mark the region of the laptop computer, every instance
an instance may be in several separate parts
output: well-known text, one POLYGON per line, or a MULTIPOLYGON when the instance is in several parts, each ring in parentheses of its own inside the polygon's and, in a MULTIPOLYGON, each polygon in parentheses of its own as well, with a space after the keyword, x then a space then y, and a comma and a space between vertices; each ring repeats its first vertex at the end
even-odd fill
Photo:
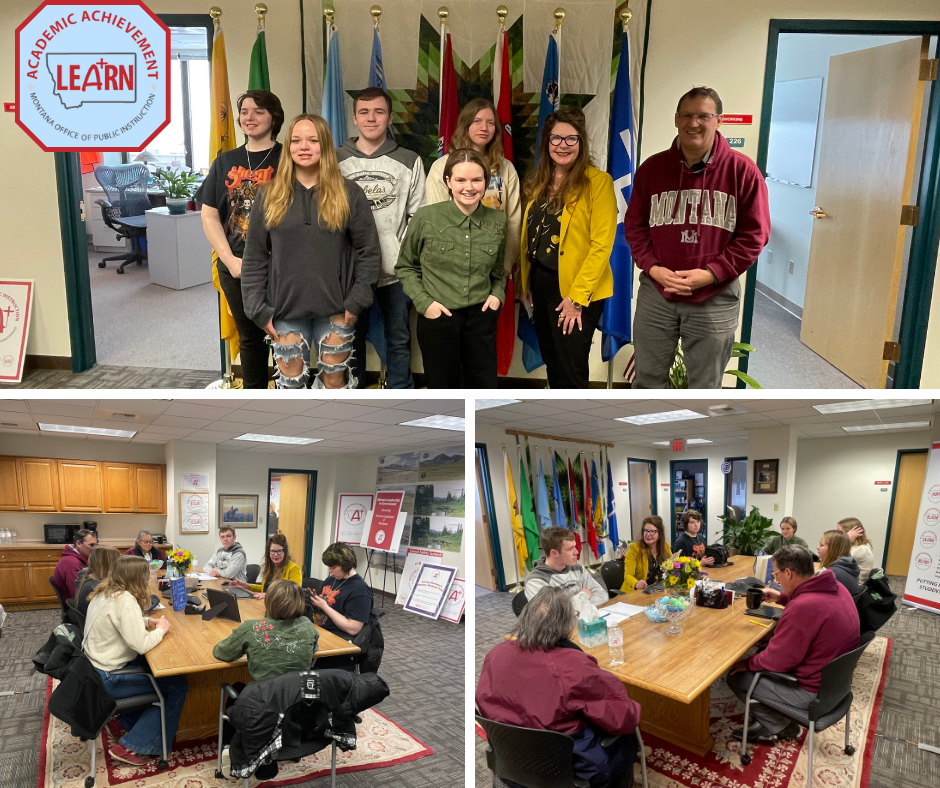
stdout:
POLYGON ((206 597, 209 603, 210 611, 218 606, 225 605, 225 609, 217 614, 218 617, 228 619, 241 624, 241 619, 237 599, 229 592, 217 590, 218 589, 206 588, 206 597))
POLYGON ((233 587, 226 583, 221 584, 226 588, 226 592, 238 598, 253 598, 253 593, 237 587, 233 587))
POLYGON ((762 605, 756 609, 745 609, 744 614, 752 617, 765 618, 775 620, 779 620, 783 612, 783 608, 768 606, 770 605, 762 605))

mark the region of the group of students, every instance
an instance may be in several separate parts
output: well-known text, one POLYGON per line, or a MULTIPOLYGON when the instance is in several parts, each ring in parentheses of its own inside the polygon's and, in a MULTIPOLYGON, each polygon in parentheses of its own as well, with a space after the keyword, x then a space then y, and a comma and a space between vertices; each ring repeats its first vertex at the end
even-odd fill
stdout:
MULTIPOLYGON (((243 621, 229 636, 215 645, 212 656, 223 662, 233 662, 246 654, 249 673, 254 681, 310 668, 315 658, 318 668, 352 668, 352 657, 317 658, 319 628, 351 640, 370 619, 373 604, 372 591, 358 574, 356 553, 347 543, 332 543, 321 556, 329 575, 320 593, 302 587, 301 568, 292 561, 286 537, 279 533, 268 538, 259 583, 248 583, 246 554, 230 525, 220 527, 221 546, 204 566, 209 575, 227 579, 231 586, 250 590, 255 598, 264 600, 264 618, 243 621)), ((62 599, 75 598, 75 607, 84 623, 83 651, 101 677, 106 690, 115 698, 137 695, 151 687, 148 676, 115 672, 130 665, 146 666, 145 654, 160 644, 172 626, 168 618, 148 615, 154 606, 149 587, 151 560, 165 560, 148 531, 142 531, 134 547, 122 555, 113 547, 88 543, 95 535, 76 533, 76 543, 65 546, 87 561, 62 599)), ((152 705, 144 710, 121 714, 107 722, 113 745, 108 752, 117 760, 141 767, 162 752, 160 708, 152 705)), ((165 699, 164 721, 168 743, 173 743, 188 690, 187 679, 181 675, 155 679, 165 699)), ((73 556, 66 553, 56 571, 60 582, 72 571, 73 556)))
MULTIPOLYGON (((224 293, 238 331, 245 388, 268 388, 268 344, 272 345, 278 388, 352 388, 363 385, 370 308, 375 300, 382 317, 387 348, 387 381, 390 388, 412 388, 410 308, 417 310, 417 334, 428 388, 494 388, 497 384, 496 327, 505 299, 507 278, 518 268, 520 302, 532 317, 550 388, 587 388, 590 348, 607 299, 615 290, 610 258, 618 223, 618 209, 612 177, 593 166, 584 113, 564 108, 546 119, 533 166, 522 184, 503 148, 503 128, 492 101, 474 98, 461 110, 447 154, 435 161, 426 177, 418 154, 399 147, 390 135, 392 100, 381 88, 368 88, 355 97, 353 119, 360 136, 335 142, 323 117, 304 113, 286 123, 287 156, 277 139, 285 118, 279 99, 268 91, 250 90, 237 99, 239 126, 248 138, 244 146, 218 155, 198 193, 205 233, 215 252, 214 278, 224 293)), ((637 264, 652 285, 640 291, 644 327, 637 329, 637 386, 666 387, 676 345, 681 338, 694 385, 719 387, 737 322, 738 276, 754 262, 769 233, 765 187, 754 162, 730 150, 719 133, 721 101, 711 88, 695 88, 681 98, 676 112, 677 149, 653 157, 639 170, 633 192, 637 205, 625 227, 637 264), (682 193, 675 218, 675 180, 682 193)))

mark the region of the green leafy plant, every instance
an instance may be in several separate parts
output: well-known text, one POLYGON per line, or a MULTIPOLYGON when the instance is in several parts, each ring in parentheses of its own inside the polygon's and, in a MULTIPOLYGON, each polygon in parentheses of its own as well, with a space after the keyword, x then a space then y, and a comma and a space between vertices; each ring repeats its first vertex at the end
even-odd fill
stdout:
POLYGON ((731 516, 722 516, 717 517, 723 522, 723 544, 729 547, 734 547, 739 554, 753 556, 766 542, 769 537, 779 533, 773 529, 773 523, 771 519, 761 515, 757 507, 752 505, 750 512, 740 521, 731 516))
POLYGON ((158 168, 154 176, 155 185, 162 189, 169 198, 190 198, 195 193, 197 186, 197 178, 194 174, 184 169, 175 170, 158 168))
MULTIPOLYGON (((669 380, 670 388, 677 389, 689 389, 688 375, 681 346, 676 346, 675 360, 669 374, 669 380)), ((726 369, 724 374, 729 374, 741 380, 750 388, 761 389, 762 387, 753 377, 738 369, 726 369)), ((750 352, 754 352, 756 348, 749 344, 738 342, 734 342, 732 352, 732 358, 739 358, 746 357, 750 352)))

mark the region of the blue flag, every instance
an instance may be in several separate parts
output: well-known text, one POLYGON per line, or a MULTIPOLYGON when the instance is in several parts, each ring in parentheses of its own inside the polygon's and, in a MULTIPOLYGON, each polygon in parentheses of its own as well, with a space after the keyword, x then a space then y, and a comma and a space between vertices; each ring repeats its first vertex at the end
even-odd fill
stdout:
POLYGON ((540 531, 553 525, 550 512, 547 491, 541 457, 539 454, 538 463, 538 478, 536 482, 537 495, 536 500, 536 512, 538 527, 540 531))
POLYGON ((632 97, 630 82, 630 66, 628 34, 624 31, 614 94, 609 141, 608 169, 613 179, 618 206, 618 225, 610 260, 614 281, 613 296, 605 300, 603 312, 598 326, 602 333, 601 356, 604 362, 611 360, 621 348, 632 340, 631 313, 633 269, 631 252, 624 235, 624 217, 632 192, 635 169, 635 142, 632 97))
POLYGON ((550 460, 552 467, 553 491, 554 504, 553 519, 554 525, 560 527, 567 527, 567 519, 557 473, 557 466, 556 455, 552 451, 550 460))
POLYGON ((610 463, 608 457, 607 464, 608 486, 607 495, 608 493, 608 522, 609 536, 615 550, 619 544, 619 535, 617 521, 615 512, 614 489, 610 463))
POLYGON ((374 27, 369 76, 369 87, 378 87, 386 90, 384 70, 382 56, 381 42, 379 36, 378 29, 374 27))
POLYGON ((552 33, 549 40, 544 69, 538 120, 536 150, 536 157, 540 148, 544 123, 548 116, 557 111, 560 105, 560 94, 559 90, 560 74, 560 65, 556 38, 552 33))
POLYGON ((322 115, 329 126, 335 147, 339 149, 345 142, 347 137, 346 130, 346 121, 340 51, 338 33, 334 29, 328 43, 328 50, 322 107, 322 115))
POLYGON ((523 350, 522 359, 525 370, 530 373, 544 365, 535 328, 524 307, 520 307, 518 315, 517 335, 523 344, 523 350))

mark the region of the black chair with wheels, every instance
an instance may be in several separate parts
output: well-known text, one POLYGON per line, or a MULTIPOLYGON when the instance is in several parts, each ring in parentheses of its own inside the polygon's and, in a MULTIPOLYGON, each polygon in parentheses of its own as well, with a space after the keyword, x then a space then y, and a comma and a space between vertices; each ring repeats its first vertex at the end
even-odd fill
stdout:
MULTIPOLYGON (((833 660, 822 669, 820 691, 807 709, 797 708, 779 701, 763 700, 759 702, 809 729, 808 744, 807 787, 812 788, 813 776, 812 770, 815 734, 845 718, 845 734, 844 753, 850 756, 854 754, 855 748, 850 742, 850 716, 853 694, 851 690, 854 671, 863 652, 874 638, 874 632, 868 632, 860 637, 860 645, 855 649, 833 660)), ((747 752, 747 732, 752 694, 760 678, 765 675, 777 677, 788 681, 797 682, 796 676, 789 674, 766 671, 758 671, 754 676, 745 700, 744 728, 741 752, 741 763, 748 766, 752 758, 747 752)))
POLYGON ((246 579, 249 584, 255 584, 262 568, 259 564, 248 564, 246 567, 246 579))
POLYGON ((528 602, 524 590, 521 590, 513 596, 512 603, 512 609, 514 614, 518 617, 528 602))
POLYGON ((58 588, 53 581, 53 577, 49 577, 48 580, 54 591, 60 607, 62 623, 74 623, 74 622, 70 613, 70 609, 65 603, 58 588))
POLYGON ((86 620, 85 615, 78 610, 75 598, 71 598, 66 601, 67 606, 69 609, 70 623, 73 623, 81 629, 83 633, 84 631, 86 620))
MULTIPOLYGON (((573 760, 574 741, 571 736, 553 731, 526 728, 499 723, 476 714, 476 721, 485 731, 488 745, 486 751, 487 765, 493 773, 493 787, 502 788, 504 779, 532 788, 590 788, 590 782, 575 778, 573 760)), ((641 766, 643 788, 647 788, 647 773, 644 748, 640 729, 638 725, 635 730, 641 766)), ((603 746, 609 746, 620 737, 611 735, 602 742, 603 746)), ((619 788, 616 780, 606 788, 619 788)))
POLYGON ((107 257, 98 263, 99 268, 105 268, 109 261, 122 261, 116 271, 122 275, 126 266, 134 262, 140 265, 147 261, 147 254, 141 241, 146 238, 146 221, 145 212, 151 208, 147 188, 150 175, 147 167, 141 163, 110 166, 100 166, 94 169, 95 176, 106 194, 106 199, 95 201, 102 209, 102 217, 106 225, 116 232, 119 240, 126 238, 132 241, 132 251, 128 254, 107 257))
POLYGON ((625 568, 623 560, 611 560, 603 563, 600 568, 602 578, 607 588, 609 598, 613 598, 620 595, 624 579, 625 568))
POLYGON ((316 578, 302 578, 302 588, 312 588, 318 596, 322 593, 324 581, 316 578))

